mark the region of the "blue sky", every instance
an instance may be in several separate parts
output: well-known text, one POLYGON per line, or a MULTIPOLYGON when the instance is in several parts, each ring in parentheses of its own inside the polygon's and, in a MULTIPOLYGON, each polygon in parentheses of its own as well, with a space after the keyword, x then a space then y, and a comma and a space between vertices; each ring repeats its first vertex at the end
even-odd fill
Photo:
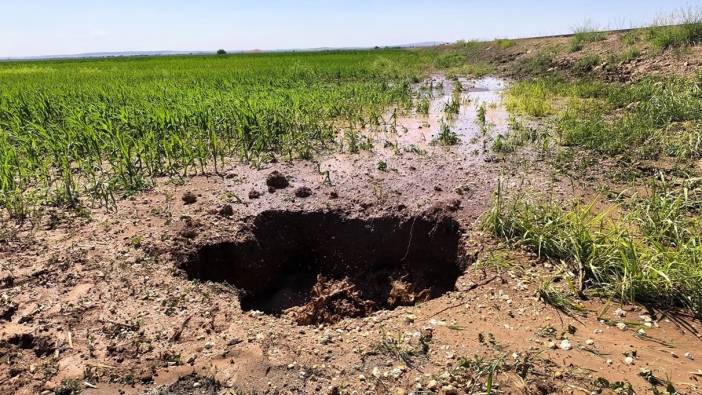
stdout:
POLYGON ((658 16, 684 8, 700 6, 702 0, 589 0, 492 0, 390 0, 386 1, 356 0, 265 0, 261 1, 211 0, 0 0, 0 57, 69 54, 90 52, 145 50, 215 50, 219 48, 234 50, 388 45, 430 41, 454 41, 460 39, 484 39, 566 33, 590 19, 594 25, 617 28, 647 23, 658 16))

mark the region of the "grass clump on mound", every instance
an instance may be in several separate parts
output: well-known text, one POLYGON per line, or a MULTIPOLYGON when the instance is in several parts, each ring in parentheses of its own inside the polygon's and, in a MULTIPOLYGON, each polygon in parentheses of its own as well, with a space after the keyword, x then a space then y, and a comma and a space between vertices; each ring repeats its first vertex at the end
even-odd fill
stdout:
POLYGON ((655 26, 650 27, 647 31, 646 38, 656 47, 661 50, 699 45, 702 41, 702 9, 691 8, 686 10, 682 10, 664 19, 657 22, 655 26))
POLYGON ((586 44, 599 41, 606 39, 606 33, 598 31, 598 29, 589 23, 585 24, 585 25, 575 28, 573 36, 571 38, 569 45, 570 52, 577 52, 584 48, 586 44))

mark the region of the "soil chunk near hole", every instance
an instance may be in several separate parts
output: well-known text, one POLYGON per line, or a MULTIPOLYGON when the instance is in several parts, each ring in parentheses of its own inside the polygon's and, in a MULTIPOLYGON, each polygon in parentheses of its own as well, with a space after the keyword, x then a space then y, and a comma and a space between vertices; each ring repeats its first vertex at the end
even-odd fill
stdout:
POLYGON ((178 264, 192 279, 226 282, 239 288, 241 306, 244 311, 256 310, 275 315, 285 314, 304 325, 336 322, 346 317, 362 317, 381 309, 390 309, 403 305, 411 305, 434 298, 454 289, 456 280, 466 267, 460 247, 461 228, 451 216, 438 214, 409 217, 393 216, 365 218, 350 217, 337 212, 313 211, 266 211, 253 218, 246 230, 230 241, 203 244, 181 255, 178 264))

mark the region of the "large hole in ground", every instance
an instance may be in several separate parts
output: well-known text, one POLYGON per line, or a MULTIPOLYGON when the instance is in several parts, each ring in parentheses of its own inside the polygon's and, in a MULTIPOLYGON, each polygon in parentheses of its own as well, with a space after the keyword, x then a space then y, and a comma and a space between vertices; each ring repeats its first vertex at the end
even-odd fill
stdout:
POLYGON ((226 281, 241 290, 240 298, 242 310, 259 310, 269 314, 287 314, 302 325, 335 322, 347 317, 361 317, 380 309, 390 309, 402 305, 411 305, 434 298, 454 289, 456 280, 463 270, 459 245, 461 232, 458 223, 449 216, 384 217, 360 219, 333 212, 266 211, 255 217, 247 230, 233 241, 202 245, 183 260, 181 266, 191 278, 214 281, 226 281))

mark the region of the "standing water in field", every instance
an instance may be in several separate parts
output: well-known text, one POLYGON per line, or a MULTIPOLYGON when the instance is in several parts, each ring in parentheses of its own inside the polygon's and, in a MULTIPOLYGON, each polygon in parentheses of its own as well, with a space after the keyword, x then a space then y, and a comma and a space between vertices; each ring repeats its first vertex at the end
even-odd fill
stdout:
POLYGON ((484 152, 488 142, 498 135, 505 135, 508 129, 508 115, 504 107, 502 96, 506 83, 502 79, 491 77, 476 79, 461 78, 449 79, 443 76, 434 76, 413 88, 414 104, 412 109, 393 119, 391 112, 380 137, 408 150, 421 149, 425 150, 436 146, 460 146, 468 152, 484 152))

